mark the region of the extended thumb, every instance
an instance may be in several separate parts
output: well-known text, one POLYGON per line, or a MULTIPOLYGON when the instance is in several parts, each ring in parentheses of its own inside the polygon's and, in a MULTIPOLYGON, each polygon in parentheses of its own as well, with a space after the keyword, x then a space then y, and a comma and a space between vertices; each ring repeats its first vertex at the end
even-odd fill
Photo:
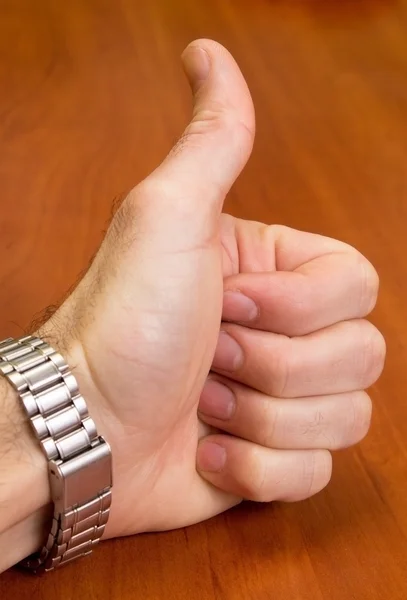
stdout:
POLYGON ((194 102, 192 119, 176 145, 162 163, 139 187, 137 195, 142 203, 144 198, 150 209, 164 221, 187 220, 193 236, 209 235, 216 225, 226 195, 250 156, 254 138, 255 124, 253 104, 247 85, 235 61, 228 51, 216 42, 208 40, 198 40, 188 46, 182 56, 183 64, 193 92, 194 102))

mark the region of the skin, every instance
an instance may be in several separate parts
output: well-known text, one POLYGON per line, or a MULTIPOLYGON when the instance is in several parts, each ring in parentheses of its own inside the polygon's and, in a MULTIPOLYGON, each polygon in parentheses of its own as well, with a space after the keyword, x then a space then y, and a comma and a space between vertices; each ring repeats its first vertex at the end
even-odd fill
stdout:
MULTIPOLYGON (((63 354, 73 370, 98 429, 112 447, 114 462, 113 503, 105 537, 176 528, 204 520, 246 499, 261 501, 305 499, 324 488, 331 478, 331 451, 357 443, 368 431, 371 412, 370 397, 363 391, 376 381, 384 367, 385 345, 380 332, 365 319, 376 303, 379 278, 370 263, 358 251, 336 240, 287 228, 240 220, 222 213, 223 200, 251 153, 255 128, 253 105, 245 82, 231 55, 215 41, 197 40, 184 51, 183 62, 194 96, 193 118, 182 137, 161 165, 129 194, 115 216, 101 248, 83 280, 39 333, 63 354)), ((9 388, 3 390, 3 403, 22 432, 19 449, 3 453, 2 481, 8 481, 8 497, 1 499, 8 508, 0 521, 0 543, 21 540, 32 530, 30 540, 0 565, 5 568, 35 548, 46 521, 45 510, 50 501, 46 463, 9 388), (26 498, 22 492, 21 477, 32 491, 26 498), (10 469, 19 469, 19 482, 11 481, 10 469)))

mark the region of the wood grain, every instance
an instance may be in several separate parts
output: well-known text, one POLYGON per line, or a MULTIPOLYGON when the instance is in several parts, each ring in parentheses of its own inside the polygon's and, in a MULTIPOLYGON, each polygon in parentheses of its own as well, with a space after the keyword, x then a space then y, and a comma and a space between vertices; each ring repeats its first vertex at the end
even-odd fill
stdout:
POLYGON ((405 600, 407 596, 407 315, 407 0, 145 0, 73 0, 65 3, 54 0, 0 0, 0 228, 1 336, 18 335, 36 313, 59 299, 86 266, 101 239, 114 199, 151 171, 177 138, 189 116, 190 96, 178 59, 183 47, 194 38, 211 37, 225 44, 236 57, 250 85, 256 107, 258 133, 252 159, 227 200, 227 210, 244 217, 288 225, 337 237, 357 246, 378 268, 382 282, 381 300, 373 318, 387 337, 389 354, 384 376, 372 391, 375 408, 372 432, 358 448, 336 454, 333 480, 328 489, 311 500, 296 505, 242 506, 204 524, 173 532, 105 542, 92 557, 39 580, 12 570, 0 576, 0 597, 5 600, 107 599, 298 600, 405 600))

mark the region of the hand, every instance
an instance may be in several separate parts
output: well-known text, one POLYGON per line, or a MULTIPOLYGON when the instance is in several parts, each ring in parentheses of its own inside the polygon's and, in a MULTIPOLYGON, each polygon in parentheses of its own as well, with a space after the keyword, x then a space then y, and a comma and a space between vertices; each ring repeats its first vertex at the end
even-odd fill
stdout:
POLYGON ((248 89, 233 59, 220 45, 202 40, 189 46, 182 59, 194 94, 193 118, 179 142, 155 172, 133 190, 116 213, 106 237, 86 276, 40 333, 62 352, 73 369, 99 431, 111 444, 114 460, 113 511, 106 531, 107 537, 174 528, 203 520, 247 498, 261 500, 305 498, 326 486, 332 470, 329 450, 354 443, 366 433, 370 417, 370 400, 362 390, 376 380, 383 366, 384 342, 378 331, 363 318, 375 305, 378 283, 374 268, 357 252, 343 243, 281 227, 245 222, 221 213, 224 198, 250 155, 254 134, 254 113, 248 89))

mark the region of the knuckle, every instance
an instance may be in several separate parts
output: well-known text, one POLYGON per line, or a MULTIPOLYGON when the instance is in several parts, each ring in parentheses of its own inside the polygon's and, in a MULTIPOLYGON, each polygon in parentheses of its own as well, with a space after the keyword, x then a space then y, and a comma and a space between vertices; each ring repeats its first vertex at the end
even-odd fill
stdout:
POLYGON ((281 252, 278 251, 279 246, 283 243, 284 239, 290 236, 293 230, 287 226, 278 224, 270 224, 258 223, 257 234, 259 238, 259 243, 260 247, 266 248, 272 258, 272 268, 270 265, 270 270, 277 271, 282 270, 281 257, 281 252))
POLYGON ((345 408, 346 412, 346 431, 344 437, 343 447, 355 444, 363 439, 369 431, 371 421, 372 409, 372 403, 369 395, 365 392, 356 392, 350 395, 348 404, 345 408))
POLYGON ((250 458, 247 474, 248 474, 246 483, 244 486, 245 497, 256 502, 267 502, 271 500, 270 495, 268 465, 266 460, 262 460, 262 457, 254 450, 250 458))
POLYGON ((308 498, 321 490, 329 483, 332 473, 332 458, 329 450, 307 450, 300 453, 302 455, 295 458, 296 463, 282 471, 277 468, 275 473, 270 471, 270 463, 259 456, 254 451, 248 465, 247 477, 242 487, 242 497, 258 502, 269 502, 277 499, 289 501, 295 501, 308 498))
POLYGON ((315 486, 316 472, 316 463, 317 461, 315 452, 311 451, 303 454, 301 469, 300 479, 299 484, 302 491, 303 489, 305 497, 309 497, 313 494, 313 490, 315 486))
POLYGON ((370 313, 376 305, 379 289, 379 277, 377 271, 369 261, 362 255, 358 253, 358 258, 360 274, 361 291, 360 294, 360 307, 362 316, 370 313))
POLYGON ((266 448, 273 448, 279 431, 284 431, 285 427, 285 422, 284 413, 279 406, 271 402, 269 398, 265 398, 261 410, 261 418, 259 424, 259 443, 266 448))
POLYGON ((332 474, 332 458, 330 452, 326 450, 315 450, 303 453, 302 466, 300 482, 301 490, 302 488, 301 498, 308 498, 322 490, 330 481, 332 474))
MULTIPOLYGON (((285 225, 277 224, 267 224, 261 223, 261 239, 267 247, 273 248, 282 240, 287 237, 291 234, 293 230, 289 227, 285 225)), ((277 269, 278 271, 278 265, 276 265, 277 269)))
MULTIPOLYGON (((229 140, 230 147, 239 148, 250 148, 253 146, 255 133, 254 128, 240 119, 237 114, 225 108, 224 106, 213 103, 211 107, 200 110, 186 129, 184 133, 175 147, 175 152, 179 152, 183 147, 199 147, 207 136, 216 138, 219 134, 224 138, 229 140)), ((242 154, 241 162, 244 162, 245 158, 242 154)))
POLYGON ((381 374, 384 366, 386 351, 386 344, 383 336, 376 327, 367 321, 363 321, 363 326, 364 330, 361 337, 362 341, 361 346, 362 357, 361 382, 363 388, 367 388, 377 381, 381 374))
POLYGON ((250 127, 247 123, 238 118, 237 114, 220 104, 212 103, 211 107, 200 110, 190 125, 187 129, 188 134, 203 133, 210 131, 216 131, 220 130, 224 133, 226 133, 234 138, 236 136, 243 137, 248 137, 251 143, 254 139, 254 128, 250 127))
POLYGON ((321 442, 322 438, 328 447, 331 447, 336 444, 336 439, 334 435, 329 435, 329 424, 327 424, 326 419, 321 409, 317 408, 312 414, 310 419, 309 417, 300 424, 300 434, 301 438, 305 439, 307 444, 315 444, 317 445, 321 442))
POLYGON ((279 342, 280 346, 276 349, 274 356, 274 364, 270 371, 270 380, 268 393, 272 396, 283 398, 289 396, 289 386, 293 376, 292 374, 295 369, 295 366, 292 349, 292 342, 290 338, 281 335, 279 338, 279 342))

